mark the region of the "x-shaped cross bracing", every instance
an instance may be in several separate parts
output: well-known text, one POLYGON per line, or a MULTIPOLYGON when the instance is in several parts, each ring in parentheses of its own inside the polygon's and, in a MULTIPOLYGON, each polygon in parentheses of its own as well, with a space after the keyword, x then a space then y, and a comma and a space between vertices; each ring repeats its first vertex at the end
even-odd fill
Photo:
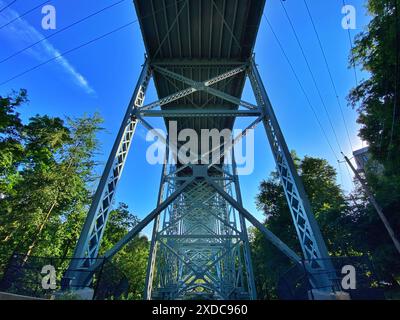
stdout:
POLYGON ((165 68, 156 65, 152 65, 153 69, 167 77, 177 80, 189 85, 189 88, 180 91, 156 101, 139 108, 140 111, 150 110, 162 106, 190 95, 198 91, 203 91, 236 105, 242 106, 250 110, 259 110, 258 106, 242 100, 219 90, 211 87, 213 85, 241 73, 246 71, 247 67, 245 64, 208 80, 201 82, 195 81, 184 76, 176 73, 165 68))

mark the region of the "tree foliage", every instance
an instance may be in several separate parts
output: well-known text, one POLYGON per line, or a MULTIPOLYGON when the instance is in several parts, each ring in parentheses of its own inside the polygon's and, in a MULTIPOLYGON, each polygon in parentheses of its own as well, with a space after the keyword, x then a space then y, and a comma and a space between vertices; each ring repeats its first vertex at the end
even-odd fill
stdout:
MULTIPOLYGON (((149 240, 144 236, 137 236, 116 254, 112 261, 124 274, 128 278, 129 284, 129 299, 142 299, 145 285, 146 269, 149 252, 149 240)), ((110 212, 110 217, 103 239, 100 254, 101 255, 111 248, 116 243, 130 230, 141 221, 135 216, 130 213, 127 205, 121 202, 118 207, 110 212)))
MULTIPOLYGON (((367 7, 372 17, 367 29, 357 36, 350 61, 351 66, 356 64, 369 73, 369 77, 358 84, 350 93, 348 97, 351 106, 356 107, 359 115, 358 121, 361 126, 359 136, 369 144, 369 151, 372 157, 366 168, 366 178, 396 233, 398 238, 400 234, 400 161, 399 56, 400 35, 399 28, 399 0, 367 0, 367 7)), ((370 204, 359 184, 356 183, 356 189, 348 196, 344 196, 336 182, 336 172, 325 160, 306 157, 300 161, 295 157, 296 165, 310 200, 313 211, 319 224, 330 254, 334 256, 353 256, 363 254, 369 256, 373 261, 378 277, 398 293, 400 280, 400 260, 395 248, 375 210, 370 204)), ((266 226, 300 254, 298 242, 284 194, 276 175, 273 173, 270 178, 260 184, 260 192, 257 198, 257 205, 266 215, 266 226)), ((254 231, 254 239, 252 246, 259 298, 276 298, 275 286, 280 274, 277 270, 286 270, 290 265, 289 261, 266 241, 258 231, 254 231)))
POLYGON ((353 89, 349 96, 349 100, 354 107, 358 106, 359 117, 358 121, 362 126, 360 133, 360 137, 369 143, 371 152, 376 160, 385 165, 386 170, 399 174, 400 170, 398 164, 400 160, 400 131, 399 122, 400 118, 399 101, 399 44, 400 31, 399 26, 399 0, 368 0, 368 10, 373 17, 366 30, 357 36, 353 50, 351 63, 359 65, 362 69, 368 72, 370 76, 353 89))
MULTIPOLYGON (((300 160, 293 154, 297 168, 302 179, 314 213, 319 224, 331 255, 338 256, 354 254, 359 254, 352 243, 348 226, 352 224, 352 213, 340 188, 336 183, 336 173, 334 168, 330 166, 326 160, 309 157, 300 160)), ((301 250, 288 205, 280 182, 276 173, 272 173, 269 179, 261 182, 260 187, 260 192, 257 197, 257 206, 266 216, 265 226, 301 256, 301 250)), ((259 231, 253 229, 253 236, 252 249, 258 294, 260 298, 268 299, 276 298, 276 285, 278 280, 289 268, 291 264, 287 258, 267 241, 259 231)))
MULTIPOLYGON (((359 115, 358 121, 362 126, 359 134, 362 139, 368 142, 371 158, 366 168, 366 178, 384 212, 396 234, 398 238, 400 234, 400 132, 399 57, 400 35, 399 0, 368 0, 368 9, 372 18, 366 30, 357 36, 353 51, 351 63, 357 64, 369 73, 369 77, 352 90, 348 97, 352 106, 357 108, 359 115)), ((364 247, 374 258, 376 266, 384 276, 394 283, 399 282, 399 263, 398 254, 394 247, 374 209, 369 205, 364 196, 362 190, 356 190, 354 197, 361 199, 363 215, 359 219, 360 228, 354 231, 355 238, 359 231, 368 232, 369 236, 364 247)))
MULTIPOLYGON (((25 254, 28 260, 30 255, 56 257, 65 259, 71 257, 82 227, 91 200, 94 183, 97 179, 95 172, 96 164, 94 160, 99 144, 96 135, 101 129, 102 120, 97 114, 74 119, 36 115, 24 124, 17 109, 28 102, 27 93, 24 89, 5 97, 0 97, 0 262, 0 273, 3 271, 13 253, 25 254)), ((138 298, 143 291, 144 284, 145 262, 148 242, 146 238, 138 238, 128 245, 115 259, 131 279, 131 291, 133 297, 138 298)), ((138 218, 130 213, 126 205, 121 204, 116 210, 112 211, 109 226, 105 234, 103 244, 105 249, 112 247, 132 226, 138 222, 138 218)))

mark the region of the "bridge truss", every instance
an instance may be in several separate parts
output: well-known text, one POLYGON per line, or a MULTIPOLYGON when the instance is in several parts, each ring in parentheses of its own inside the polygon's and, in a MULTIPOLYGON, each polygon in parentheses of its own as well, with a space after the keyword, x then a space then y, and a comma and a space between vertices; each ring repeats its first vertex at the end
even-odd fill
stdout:
MULTIPOLYGON (((304 256, 315 288, 333 289, 333 281, 322 274, 330 268, 329 256, 303 187, 254 60, 253 49, 265 1, 215 0, 135 0, 135 4, 147 52, 147 56, 96 192, 74 254, 74 258, 64 278, 73 286, 85 286, 99 265, 96 260, 115 194, 132 142, 136 127, 140 123, 149 130, 153 129, 149 121, 151 117, 163 117, 168 128, 169 121, 176 121, 178 131, 189 128, 199 132, 203 129, 232 129, 235 119, 242 117, 254 119, 238 137, 231 137, 233 146, 257 125, 263 125, 272 151, 304 256), (241 100, 241 96, 246 79, 250 81, 257 104, 241 100), (160 99, 145 105, 146 92, 152 77, 160 99)), ((202 164, 201 160, 209 154, 194 154, 196 160, 188 164, 171 161, 177 150, 170 138, 158 137, 168 145, 159 188, 158 202, 155 209, 150 213, 110 250, 105 255, 106 259, 112 257, 150 223, 154 223, 147 271, 145 299, 187 299, 203 297, 210 299, 256 299, 256 294, 247 228, 248 221, 259 229, 271 243, 296 264, 302 264, 302 259, 263 225, 243 206, 237 169, 232 148, 222 155, 224 159, 230 157, 232 162, 202 164)))

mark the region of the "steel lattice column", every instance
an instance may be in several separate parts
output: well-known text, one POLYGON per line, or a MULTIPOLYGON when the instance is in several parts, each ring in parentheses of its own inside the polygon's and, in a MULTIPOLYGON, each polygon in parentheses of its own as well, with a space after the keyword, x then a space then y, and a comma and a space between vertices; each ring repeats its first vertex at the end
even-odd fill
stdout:
POLYGON ((80 277, 84 274, 79 271, 88 268, 94 263, 97 256, 108 218, 109 213, 118 183, 122 173, 136 127, 138 121, 134 116, 135 109, 140 108, 143 104, 146 92, 151 76, 151 69, 146 59, 131 100, 129 104, 117 136, 107 162, 87 216, 74 253, 74 257, 68 270, 65 279, 71 280, 71 286, 84 286, 87 284, 80 277))
MULTIPOLYGON (((302 182, 298 174, 273 109, 254 60, 255 59, 251 59, 248 74, 257 102, 264 112, 263 122, 276 164, 277 169, 286 197, 305 259, 310 262, 308 267, 312 270, 319 272, 322 270, 332 270, 328 252, 318 225, 312 212, 312 210, 302 182)), ((325 275, 316 279, 319 287, 325 287, 330 291, 332 288, 332 283, 325 275)))
MULTIPOLYGON (((168 299, 181 299, 206 294, 210 297, 221 299, 255 299, 254 280, 250 263, 248 240, 245 227, 237 212, 207 183, 207 166, 196 165, 183 167, 177 170, 175 166, 171 166, 168 174, 164 175, 164 180, 168 185, 168 190, 166 196, 173 191, 176 185, 193 176, 197 179, 182 194, 163 214, 162 223, 156 223, 154 228, 160 228, 153 235, 151 252, 156 252, 155 261, 147 275, 147 298, 168 299)), ((226 191, 231 193, 236 186, 233 174, 226 175, 223 171, 213 168, 213 181, 226 191)))

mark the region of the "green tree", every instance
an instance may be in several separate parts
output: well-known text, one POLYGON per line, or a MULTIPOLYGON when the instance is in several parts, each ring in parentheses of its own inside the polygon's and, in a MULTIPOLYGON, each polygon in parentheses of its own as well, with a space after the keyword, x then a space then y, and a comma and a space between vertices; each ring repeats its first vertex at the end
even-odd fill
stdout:
POLYGON ((9 256, 14 252, 25 253, 28 257, 33 251, 37 254, 67 255, 76 240, 77 233, 60 235, 60 230, 68 231, 73 220, 78 226, 82 221, 84 212, 90 201, 90 184, 94 179, 94 172, 95 164, 92 160, 98 144, 96 137, 102 121, 98 115, 76 119, 67 119, 66 125, 61 118, 51 118, 47 116, 34 116, 25 126, 21 121, 15 108, 27 101, 26 92, 22 91, 18 97, 1 98, 1 102, 4 108, 0 118, 2 122, 0 149, 8 151, 7 157, 2 157, 1 161, 9 159, 8 169, 3 171, 0 180, 1 193, 0 210, 0 266, 4 267, 9 256), (9 147, 11 141, 17 148, 13 149, 9 147), (69 239, 68 245, 64 244, 64 239, 69 239), (12 180, 13 184, 8 183, 12 180))
MULTIPOLYGON (((348 99, 352 106, 357 108, 359 114, 358 121, 362 126, 359 134, 362 139, 368 142, 371 158, 366 169, 367 180, 384 212, 396 234, 400 235, 400 129, 399 60, 400 54, 399 50, 400 38, 399 0, 368 0, 367 8, 371 16, 371 20, 366 30, 359 34, 356 39, 352 55, 351 64, 356 64, 369 73, 369 77, 363 81, 350 92, 348 99)), ((359 233, 369 234, 363 245, 365 249, 372 257, 375 265, 383 279, 397 286, 400 282, 400 268, 399 257, 378 216, 365 197, 362 190, 357 189, 355 197, 361 200, 361 209, 358 220, 358 226, 353 232, 353 237, 358 237, 359 233)))
MULTIPOLYGON (((67 118, 66 121, 57 117, 38 116, 31 118, 26 125, 21 120, 17 109, 28 101, 26 91, 22 90, 4 98, 0 96, 0 192, 0 272, 3 270, 13 252, 24 253, 26 262, 30 255, 58 257, 64 260, 63 266, 67 267, 68 259, 72 254, 83 225, 92 197, 93 184, 97 180, 94 171, 96 164, 93 160, 99 144, 96 135, 101 128, 102 119, 96 114, 90 117, 86 116, 75 119, 67 118)), ((149 242, 145 236, 137 236, 114 257, 112 261, 129 279, 129 298, 140 299, 143 295, 149 247, 149 242)), ((110 211, 110 217, 103 239, 100 255, 113 246, 133 227, 139 222, 138 218, 129 212, 127 205, 122 203, 115 210, 110 211)))
MULTIPOLYGON (((128 279, 129 283, 129 299, 142 299, 145 285, 146 269, 149 252, 149 240, 144 236, 137 236, 122 249, 112 260, 115 265, 121 270, 128 279)), ((118 207, 110 212, 110 217, 104 235, 102 243, 100 255, 101 255, 111 248, 131 229, 140 221, 136 216, 130 213, 127 205, 121 202, 118 207)))
MULTIPOLYGON (((352 215, 345 198, 336 182, 336 170, 330 166, 326 160, 309 157, 299 160, 294 153, 295 162, 309 198, 313 212, 319 224, 331 255, 342 255, 359 254, 353 246, 348 226, 352 224, 352 215)), ((266 216, 265 224, 268 228, 301 256, 302 254, 285 196, 276 173, 272 173, 269 179, 260 183, 260 192, 257 197, 257 206, 266 216)), ((253 257, 257 289, 259 298, 272 299, 277 297, 276 288, 279 277, 290 268, 291 264, 287 258, 266 240, 258 230, 253 229, 253 240, 251 244, 253 257)))
POLYGON ((0 193, 1 197, 11 193, 15 184, 16 184, 19 179, 18 166, 23 159, 23 146, 21 143, 21 130, 23 126, 20 118, 20 114, 17 111, 18 107, 27 102, 27 95, 26 90, 22 90, 18 93, 14 92, 10 95, 4 98, 0 95, 0 193))
POLYGON ((360 133, 360 137, 369 143, 371 152, 376 160, 385 165, 386 169, 400 175, 400 169, 398 165, 400 161, 400 131, 399 122, 400 118, 399 103, 399 53, 400 32, 399 25, 399 0, 368 0, 368 10, 372 17, 367 29, 358 35, 354 45, 351 64, 356 64, 369 73, 370 77, 364 80, 350 92, 349 101, 354 107, 358 106, 359 117, 358 121, 362 126, 360 133))
POLYGON ((96 133, 101 129, 99 126, 103 120, 97 115, 90 117, 85 117, 77 119, 67 119, 69 136, 64 139, 53 134, 52 137, 53 142, 58 140, 65 141, 57 157, 57 162, 47 171, 54 175, 54 180, 47 186, 54 189, 50 191, 53 195, 46 201, 50 200, 47 206, 47 210, 44 217, 37 228, 25 255, 29 256, 37 243, 44 229, 51 219, 53 215, 59 225, 63 220, 67 220, 70 213, 75 214, 84 206, 89 204, 90 196, 90 192, 88 188, 88 183, 94 180, 93 169, 95 166, 93 159, 98 143, 96 139, 96 133))

